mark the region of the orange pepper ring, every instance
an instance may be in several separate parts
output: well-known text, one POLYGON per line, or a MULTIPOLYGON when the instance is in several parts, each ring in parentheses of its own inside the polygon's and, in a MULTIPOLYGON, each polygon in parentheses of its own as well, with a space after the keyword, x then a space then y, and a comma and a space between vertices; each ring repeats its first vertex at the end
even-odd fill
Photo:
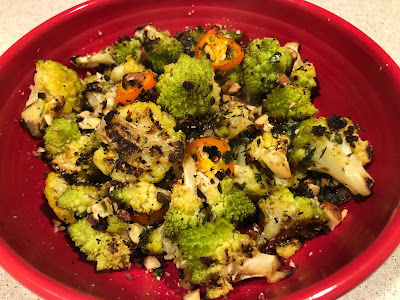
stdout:
POLYGON ((115 98, 115 103, 120 103, 126 105, 132 103, 139 95, 142 90, 148 91, 156 85, 156 82, 154 78, 155 76, 153 72, 149 71, 143 71, 145 72, 141 72, 144 76, 145 74, 145 79, 143 80, 142 87, 139 88, 135 87, 125 90, 121 82, 117 91, 117 94, 115 98))
MULTIPOLYGON (((206 161, 198 155, 200 149, 206 146, 210 147, 211 146, 215 146, 221 153, 221 155, 231 150, 230 146, 226 140, 212 137, 195 140, 190 143, 186 146, 184 151, 186 155, 196 155, 198 159, 206 161)), ((230 176, 233 176, 234 168, 233 161, 231 161, 226 165, 221 156, 220 162, 222 160, 218 165, 221 165, 221 169, 225 170, 230 169, 230 176)), ((218 164, 213 163, 212 163, 215 167, 218 164)), ((198 160, 195 164, 198 165, 198 160)))
POLYGON ((244 52, 241 46, 231 39, 225 37, 219 32, 219 28, 215 26, 209 31, 204 34, 201 38, 196 48, 196 52, 195 56, 198 58, 202 57, 202 49, 205 44, 210 42, 210 38, 215 35, 219 39, 228 42, 229 46, 233 48, 237 54, 233 59, 220 62, 212 62, 212 66, 214 70, 217 69, 221 71, 225 71, 231 69, 240 64, 244 57, 244 52))

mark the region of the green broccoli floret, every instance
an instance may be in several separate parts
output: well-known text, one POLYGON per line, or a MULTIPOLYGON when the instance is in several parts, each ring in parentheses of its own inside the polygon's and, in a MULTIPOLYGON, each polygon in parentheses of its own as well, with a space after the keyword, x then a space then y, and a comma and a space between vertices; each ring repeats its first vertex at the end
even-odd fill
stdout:
POLYGON ((106 195, 107 191, 102 187, 85 185, 72 185, 60 196, 56 203, 60 207, 68 210, 80 216, 84 216, 90 211, 90 207, 106 195))
POLYGON ((269 132, 265 132, 260 136, 256 137, 248 146, 248 154, 261 163, 262 166, 268 168, 280 178, 289 179, 292 177, 289 164, 286 156, 287 150, 290 140, 285 135, 277 136, 276 138, 269 132))
POLYGON ((72 120, 61 118, 54 120, 51 125, 46 130, 44 137, 45 148, 48 154, 52 157, 64 152, 67 145, 74 141, 79 139, 82 135, 80 132, 78 124, 72 120))
POLYGON ((181 268, 188 269, 192 272, 191 282, 195 284, 207 285, 207 298, 212 299, 218 298, 227 294, 232 288, 232 282, 242 280, 253 277, 264 277, 270 282, 276 282, 288 275, 285 272, 277 271, 281 264, 277 257, 271 255, 259 253, 257 249, 254 247, 255 243, 248 235, 242 234, 235 230, 232 224, 221 218, 213 223, 209 222, 205 224, 182 232, 178 237, 178 245, 183 257, 183 262, 179 263, 181 268))
POLYGON ((150 62, 154 71, 160 74, 164 72, 164 66, 176 62, 181 54, 183 53, 183 46, 178 40, 173 37, 170 37, 169 31, 160 31, 152 26, 149 25, 144 28, 140 30, 143 31, 143 48, 146 55, 146 59, 150 62), (153 34, 149 34, 148 31, 159 31, 153 34))
POLYGON ((118 41, 103 49, 97 53, 92 54, 84 56, 77 55, 71 58, 71 62, 79 68, 94 68, 100 65, 105 65, 109 66, 114 65, 118 65, 123 63, 129 55, 132 55, 139 59, 140 59, 141 55, 141 43, 137 39, 132 37, 125 36, 118 39, 118 41))
POLYGON ((309 198, 294 196, 292 192, 286 188, 277 188, 270 193, 266 199, 261 199, 258 203, 261 213, 260 224, 264 229, 258 239, 259 245, 278 236, 284 237, 285 239, 290 238, 301 237, 308 233, 312 234, 322 227, 329 219, 322 209, 318 206, 309 198))
POLYGON ((118 201, 125 204, 128 208, 132 208, 135 212, 151 214, 152 212, 160 210, 162 208, 163 204, 158 201, 158 197, 159 193, 164 194, 168 194, 169 192, 155 186, 154 184, 145 182, 138 182, 136 183, 131 183, 121 188, 117 188, 112 191, 111 195, 118 201))
POLYGON ((236 224, 255 214, 256 208, 252 201, 247 196, 245 192, 235 187, 232 179, 226 176, 221 182, 216 178, 211 179, 201 174, 197 175, 202 177, 200 181, 199 189, 205 196, 207 202, 210 206, 213 220, 214 219, 222 217, 232 223, 236 224))
POLYGON ((364 162, 370 161, 372 154, 372 149, 367 142, 361 140, 353 123, 347 118, 343 118, 333 115, 327 118, 313 118, 303 121, 298 128, 298 132, 292 142, 292 147, 288 153, 289 162, 307 167, 310 170, 328 174, 344 185, 354 194, 359 194, 363 196, 367 196, 371 194, 372 188, 374 181, 371 176, 367 173, 363 166, 364 162))
POLYGON ((248 195, 253 198, 258 198, 266 195, 270 188, 270 184, 266 175, 253 164, 251 163, 246 163, 246 155, 247 151, 244 145, 237 146, 233 149, 234 155, 234 171, 233 178, 234 182, 240 185, 246 193, 248 195))
POLYGON ((97 134, 108 147, 102 147, 94 153, 93 162, 105 175, 109 175, 112 179, 121 182, 132 182, 143 181, 154 183, 161 181, 172 165, 178 162, 182 158, 185 141, 185 135, 180 131, 175 131, 176 122, 172 116, 160 109, 162 108, 153 103, 135 102, 133 104, 127 105, 111 111, 106 115, 103 122, 100 127, 96 129, 97 134))
POLYGON ((174 117, 181 118, 187 116, 197 116, 207 112, 213 104, 218 104, 220 100, 220 88, 214 81, 214 74, 210 60, 198 58, 192 58, 188 55, 182 54, 176 63, 165 66, 165 73, 161 75, 157 84, 156 88, 160 94, 157 103, 170 112, 174 117))
POLYGON ((72 112, 80 112, 82 107, 83 101, 82 93, 85 88, 84 84, 81 81, 77 73, 71 69, 57 62, 49 60, 45 61, 39 59, 36 63, 36 72, 34 76, 35 87, 36 87, 39 98, 44 98, 46 102, 45 107, 45 114, 49 114, 53 116, 57 115, 59 113, 69 114, 72 112))
POLYGON ((170 206, 165 216, 165 235, 168 237, 174 237, 183 231, 196 226, 204 222, 206 216, 203 210, 203 200, 197 196, 196 175, 195 169, 196 169, 194 160, 190 158, 184 160, 182 164, 183 168, 183 181, 181 180, 174 184, 172 190, 170 206))
POLYGON ((72 224, 76 222, 74 215, 70 210, 59 207, 57 204, 58 199, 62 196, 65 191, 67 191, 70 186, 66 180, 62 178, 62 176, 56 173, 52 172, 47 175, 46 179, 45 184, 44 194, 49 204, 49 205, 58 217, 58 218, 66 223, 72 224))
POLYGON ((203 34, 206 33, 206 29, 201 26, 196 27, 198 28, 190 28, 182 32, 177 33, 175 37, 183 46, 183 49, 184 53, 193 57, 195 56, 196 46, 198 43, 203 34))
POLYGON ((107 217, 107 227, 106 231, 112 233, 117 233, 122 235, 122 234, 126 232, 129 227, 129 224, 128 224, 122 219, 115 215, 110 215, 112 216, 107 217))
POLYGON ((309 62, 304 62, 300 67, 295 70, 293 70, 289 77, 290 81, 289 80, 290 84, 295 85, 309 89, 311 89, 317 86, 317 84, 315 80, 316 74, 316 72, 313 64, 309 62))
POLYGON ((87 255, 87 259, 91 261, 95 261, 97 265, 96 268, 99 271, 109 269, 117 270, 129 267, 129 263, 131 251, 128 246, 128 239, 118 234, 98 231, 92 228, 89 222, 85 219, 80 219, 80 220, 68 227, 68 232, 72 240, 79 249, 80 247, 80 251, 87 255))
POLYGON ((264 101, 264 106, 267 114, 275 119, 282 120, 288 120, 289 118, 297 120, 303 120, 313 116, 319 112, 311 102, 311 93, 309 89, 299 86, 289 85, 281 85, 273 89, 271 93, 267 95, 267 97, 264 101))
POLYGON ((101 174, 97 168, 92 161, 93 153, 100 147, 101 143, 100 139, 95 135, 97 134, 93 133, 89 135, 83 135, 78 139, 71 142, 65 146, 64 152, 61 153, 54 156, 54 158, 51 162, 51 167, 59 172, 71 175, 77 175, 76 179, 81 182, 85 182, 90 177, 101 174))
POLYGON ((255 39, 251 41, 247 47, 243 62, 245 89, 246 93, 250 96, 256 96, 268 93, 277 85, 279 74, 285 74, 291 66, 292 58, 289 51, 285 48, 280 47, 279 42, 273 38, 266 38, 262 39, 255 39))

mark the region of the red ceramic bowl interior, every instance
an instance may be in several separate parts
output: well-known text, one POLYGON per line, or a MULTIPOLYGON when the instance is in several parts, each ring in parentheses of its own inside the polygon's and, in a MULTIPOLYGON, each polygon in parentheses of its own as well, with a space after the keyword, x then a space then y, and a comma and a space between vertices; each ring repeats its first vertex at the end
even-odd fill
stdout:
POLYGON ((322 236, 308 243, 292 258, 297 266, 292 277, 270 286, 262 279, 249 280, 238 284, 228 296, 233 299, 256 299, 261 292, 268 300, 286 296, 294 299, 309 298, 331 298, 339 296, 354 287, 369 275, 386 259, 399 243, 400 231, 399 193, 400 172, 399 139, 395 137, 400 107, 400 73, 398 68, 383 50, 354 27, 332 14, 308 3, 288 0, 252 1, 230 0, 193 2, 173 0, 156 2, 120 0, 116 1, 92 1, 69 10, 48 21, 25 36, 0 58, 0 88, 1 92, 0 119, 0 179, 1 189, 0 212, 0 264, 23 284, 45 298, 71 299, 98 298, 179 299, 186 292, 177 286, 177 273, 174 266, 170 265, 163 280, 155 282, 154 277, 143 270, 133 268, 124 272, 98 272, 75 251, 65 233, 54 233, 51 221, 54 216, 43 199, 44 175, 48 168, 31 154, 37 144, 19 124, 20 113, 29 94, 29 85, 33 84, 34 64, 35 59, 52 59, 68 65, 70 56, 93 52, 116 40, 120 36, 133 34, 135 27, 153 22, 155 26, 175 32, 182 30, 187 26, 222 24, 234 29, 244 29, 250 38, 275 36, 282 44, 291 41, 301 41, 301 55, 315 64, 319 80, 320 94, 315 103, 322 115, 336 114, 350 116, 367 131, 362 135, 371 142, 374 148, 374 161, 368 170, 376 181, 373 196, 363 203, 350 202, 345 206, 350 212, 342 224, 327 236, 322 236), (130 281, 125 278, 126 273, 133 277, 130 281))

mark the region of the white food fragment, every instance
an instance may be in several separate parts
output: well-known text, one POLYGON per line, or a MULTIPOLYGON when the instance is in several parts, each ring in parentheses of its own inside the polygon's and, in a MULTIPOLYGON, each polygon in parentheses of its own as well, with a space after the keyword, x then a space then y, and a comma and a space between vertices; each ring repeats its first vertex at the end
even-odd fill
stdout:
POLYGON ((98 35, 101 36, 103 33, 100 31, 98 31, 98 35))
POLYGON ((195 290, 190 292, 186 294, 183 298, 183 300, 198 300, 202 299, 200 297, 200 290, 198 289, 195 290))
POLYGON ((294 260, 290 260, 289 265, 290 266, 293 268, 297 267, 296 266, 294 262, 292 261, 294 260))
POLYGON ((155 269, 156 269, 162 266, 159 260, 154 256, 148 256, 144 259, 143 263, 146 269, 151 272, 155 269))
POLYGON ((312 256, 313 254, 313 252, 309 252, 309 256, 312 256))

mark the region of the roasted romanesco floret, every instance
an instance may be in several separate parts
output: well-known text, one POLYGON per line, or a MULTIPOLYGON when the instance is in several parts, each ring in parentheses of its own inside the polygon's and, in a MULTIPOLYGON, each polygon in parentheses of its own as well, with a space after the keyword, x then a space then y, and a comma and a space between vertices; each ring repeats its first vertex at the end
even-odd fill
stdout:
POLYGON ((119 270, 128 267, 130 264, 130 257, 131 251, 128 246, 128 239, 119 234, 106 232, 97 231, 91 227, 90 223, 85 219, 81 219, 74 224, 68 227, 68 232, 72 240, 79 249, 80 247, 80 251, 87 255, 87 259, 96 262, 96 269, 99 271, 107 269, 119 270))
POLYGON ((192 273, 191 282, 195 284, 207 284, 207 298, 212 299, 218 298, 224 296, 233 288, 231 284, 234 281, 238 281, 253 277, 264 277, 270 282, 275 282, 285 277, 285 272, 280 272, 276 270, 281 264, 278 259, 274 256, 259 253, 254 246, 255 242, 248 235, 242 234, 235 230, 232 224, 221 218, 213 223, 209 222, 205 224, 182 232, 178 237, 178 247, 182 254, 184 263, 180 266, 189 269, 192 273))
POLYGON ((115 215, 112 215, 107 217, 107 227, 106 231, 112 233, 124 234, 128 229, 129 228, 129 224, 119 217, 115 215))
POLYGON ((171 198, 170 206, 165 216, 165 233, 167 237, 174 237, 189 228, 195 227, 204 222, 206 215, 203 210, 203 202, 197 195, 197 190, 188 186, 187 182, 177 182, 173 187, 171 198))
POLYGON ((183 179, 174 184, 172 190, 170 206, 165 216, 165 235, 168 237, 174 237, 183 231, 203 223, 207 217, 203 209, 203 200, 197 195, 196 176, 196 168, 194 160, 191 157, 185 158, 182 163, 183 169, 183 179))
POLYGON ((118 39, 118 41, 96 53, 84 56, 80 56, 80 55, 72 57, 71 60, 73 64, 80 68, 93 68, 97 67, 102 64, 107 66, 116 65, 122 64, 130 54, 140 59, 141 55, 141 48, 140 50, 141 43, 136 39, 132 37, 125 36, 118 39))
POLYGON ((212 105, 220 102, 220 88, 214 81, 214 74, 210 60, 198 58, 192 58, 187 55, 182 54, 176 63, 165 66, 165 73, 161 75, 157 84, 156 88, 160 94, 157 103, 171 113, 174 117, 181 118, 187 116, 197 116, 206 113, 210 109, 212 105))
POLYGON ((183 46, 183 49, 184 53, 193 57, 195 56, 196 47, 202 36, 206 31, 204 27, 200 26, 199 26, 195 28, 190 28, 182 32, 177 33, 175 37, 183 46))
POLYGON ((168 194, 169 192, 155 186, 154 184, 146 182, 139 182, 135 183, 130 183, 122 188, 118 188, 114 189, 111 193, 114 198, 118 201, 124 204, 126 207, 131 208, 136 212, 141 213, 145 213, 149 214, 162 208, 163 204, 158 201, 158 197, 159 193, 164 194, 168 194))
POLYGON ((372 188, 374 181, 362 166, 372 160, 372 149, 367 141, 362 141, 357 132, 355 125, 347 118, 343 118, 333 115, 327 118, 313 118, 303 121, 298 128, 298 132, 294 138, 292 143, 292 147, 288 153, 289 161, 293 164, 297 164, 302 165, 313 171, 329 174, 344 185, 354 194, 359 194, 363 196, 367 196, 371 194, 372 188))
POLYGON ((134 102, 135 103, 110 111, 104 118, 101 125, 97 130, 98 135, 104 143, 108 144, 108 148, 101 148, 95 152, 93 160, 95 165, 106 175, 108 175, 114 180, 121 182, 131 182, 144 181, 154 183, 161 181, 171 166, 182 158, 185 141, 185 135, 180 131, 176 132, 174 128, 176 123, 173 117, 167 113, 161 110, 159 106, 153 103, 134 102))
POLYGON ((243 61, 245 90, 249 96, 259 96, 270 92, 277 84, 279 74, 284 74, 291 71, 292 58, 288 50, 285 48, 280 47, 279 42, 273 38, 265 38, 263 39, 255 39, 250 42, 246 49, 246 53, 243 61))
POLYGON ((90 212, 90 206, 94 204, 101 199, 107 194, 107 190, 104 189, 104 187, 97 186, 83 185, 72 185, 61 195, 57 201, 57 206, 70 211, 80 216, 84 216, 90 212))
POLYGON ((44 194, 50 206, 61 221, 72 224, 76 222, 73 212, 67 209, 59 207, 57 203, 59 198, 67 191, 70 186, 66 180, 62 178, 62 176, 56 173, 52 172, 47 175, 45 185, 44 194))
POLYGON ((146 55, 146 59, 151 63, 152 69, 158 73, 164 73, 164 66, 173 63, 175 63, 183 52, 183 46, 178 40, 173 37, 170 37, 169 31, 161 31, 153 26, 152 25, 148 25, 143 28, 138 29, 135 34, 139 38, 141 39, 144 51, 146 55))
POLYGON ((83 135, 77 140, 72 141, 72 142, 65 146, 64 152, 61 153, 55 156, 51 162, 51 165, 53 169, 66 174, 72 175, 76 175, 78 180, 84 182, 90 177, 98 174, 99 171, 92 161, 93 154, 100 146, 101 142, 99 138, 93 133, 89 135, 83 135))
POLYGON ((262 199, 257 203, 261 211, 260 225, 265 229, 258 238, 259 246, 278 236, 283 237, 286 239, 304 236, 307 233, 312 234, 320 229, 329 219, 322 209, 309 198, 294 196, 292 192, 286 188, 276 188, 270 192, 266 199, 262 199))
POLYGON ((290 84, 297 85, 297 86, 306 88, 311 89, 317 86, 317 84, 315 80, 316 76, 316 73, 315 68, 313 64, 307 61, 304 61, 301 66, 296 69, 294 69, 290 75, 289 80, 290 78, 290 84))
POLYGON ((80 112, 82 108, 83 102, 82 92, 84 91, 85 86, 75 71, 57 62, 49 60, 45 61, 39 59, 36 63, 36 72, 34 76, 34 81, 35 85, 31 88, 31 94, 21 117, 27 126, 32 135, 36 137, 41 137, 43 128, 45 128, 46 124, 51 124, 53 118, 63 114, 70 114, 74 112, 80 112))
POLYGON ((236 225, 256 213, 256 207, 244 191, 234 186, 234 182, 230 177, 225 177, 221 182, 216 178, 209 178, 201 174, 196 175, 200 177, 198 187, 201 192, 205 195, 207 203, 209 204, 213 219, 221 217, 236 225))
POLYGON ((311 102, 311 93, 309 89, 299 86, 287 84, 288 85, 281 85, 273 89, 271 93, 267 95, 267 97, 264 101, 264 105, 267 114, 275 119, 282 120, 294 119, 297 120, 303 120, 313 116, 319 112, 311 102))
POLYGON ((51 126, 48 127, 45 134, 43 138, 45 143, 45 148, 48 154, 52 157, 64 152, 67 145, 74 141, 78 140, 82 135, 80 132, 78 124, 72 120, 62 118, 58 118, 52 122, 51 126))

